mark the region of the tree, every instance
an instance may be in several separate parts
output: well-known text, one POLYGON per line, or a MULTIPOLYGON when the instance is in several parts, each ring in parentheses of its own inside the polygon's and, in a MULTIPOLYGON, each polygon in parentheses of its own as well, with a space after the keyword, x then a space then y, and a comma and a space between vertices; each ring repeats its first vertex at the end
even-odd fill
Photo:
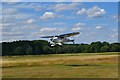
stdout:
POLYGON ((111 46, 111 50, 112 49, 116 52, 120 52, 120 43, 113 43, 109 46, 111 46))
POLYGON ((109 52, 107 51, 116 52, 120 52, 120 43, 113 43, 109 44, 108 42, 103 42, 97 41, 99 42, 93 42, 90 44, 83 44, 85 43, 77 44, 65 44, 61 47, 56 45, 56 47, 52 48, 48 45, 51 44, 47 41, 43 40, 35 40, 31 41, 25 40, 18 40, 20 41, 7 42, 3 42, 2 45, 2 53, 3 55, 1 56, 12 55, 31 55, 29 54, 35 55, 40 54, 38 55, 47 54, 51 54, 66 53, 90 53, 88 52, 92 53, 97 52, 95 53, 100 52, 109 52))
POLYGON ((29 55, 30 55, 34 52, 33 51, 32 47, 29 46, 26 50, 26 54, 29 55))
POLYGON ((117 49, 113 46, 111 46, 110 50, 111 52, 115 52, 116 50, 117 49))
POLYGON ((17 47, 14 52, 14 55, 21 55, 23 50, 22 51, 22 47, 17 47))
POLYGON ((43 48, 44 54, 49 54, 53 53, 53 49, 48 46, 46 46, 43 48))
POLYGON ((90 53, 91 52, 90 48, 91 50, 90 46, 91 47, 90 45, 86 45, 82 48, 84 48, 82 52, 86 53, 90 53))
POLYGON ((99 40, 98 42, 92 42, 91 45, 91 50, 92 48, 91 52, 96 52, 94 53, 100 52, 101 46, 102 48, 102 44, 99 40))
POLYGON ((101 48, 101 52, 108 52, 110 49, 110 47, 106 45, 102 47, 101 48))

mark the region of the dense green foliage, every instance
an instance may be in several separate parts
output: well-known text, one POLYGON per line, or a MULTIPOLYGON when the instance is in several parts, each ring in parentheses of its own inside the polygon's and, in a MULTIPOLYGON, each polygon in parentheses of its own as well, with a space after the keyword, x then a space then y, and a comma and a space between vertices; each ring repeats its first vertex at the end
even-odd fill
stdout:
POLYGON ((57 46, 53 48, 49 46, 51 44, 47 41, 43 40, 34 40, 32 41, 24 40, 22 41, 7 42, 3 42, 2 45, 2 54, 3 56, 10 55, 33 55, 48 54, 52 54, 67 53, 90 53, 105 52, 120 52, 120 43, 113 43, 109 44, 108 42, 103 42, 97 41, 99 42, 93 42, 90 44, 83 44, 85 43, 77 44, 64 44, 62 47, 58 46, 57 46))

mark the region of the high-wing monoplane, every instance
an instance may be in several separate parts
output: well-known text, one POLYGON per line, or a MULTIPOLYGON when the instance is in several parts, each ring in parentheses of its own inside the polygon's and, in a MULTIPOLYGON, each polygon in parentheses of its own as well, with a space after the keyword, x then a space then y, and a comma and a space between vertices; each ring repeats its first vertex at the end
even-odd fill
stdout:
POLYGON ((44 36, 40 38, 52 38, 50 40, 54 43, 50 45, 52 46, 52 47, 56 45, 57 44, 61 46, 65 43, 68 42, 73 42, 74 45, 74 40, 75 42, 74 38, 70 37, 76 35, 80 34, 78 33, 80 32, 72 32, 74 33, 60 34, 62 35, 49 36, 44 36))

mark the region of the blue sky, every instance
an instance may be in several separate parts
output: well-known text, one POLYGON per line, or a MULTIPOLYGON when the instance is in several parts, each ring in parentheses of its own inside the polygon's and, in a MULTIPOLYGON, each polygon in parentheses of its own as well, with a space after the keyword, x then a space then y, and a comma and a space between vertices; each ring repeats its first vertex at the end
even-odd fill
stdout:
POLYGON ((0 0, 3 2, 119 2, 119 0, 0 0))
MULTIPOLYGON (((118 7, 117 2, 71 2, 21 2, 17 3, 17 2, 14 3, 8 2, 2 4, 2 25, 1 23, 2 29, 2 41, 6 41, 25 40, 37 40, 42 39, 41 36, 46 36, 51 35, 62 34, 72 32, 80 32, 80 34, 76 36, 75 37, 77 43, 90 43, 94 41, 106 41, 111 43, 113 42, 117 42, 118 40, 118 19, 117 21, 118 13, 118 7)), ((44 39, 47 40, 49 39, 44 39)))

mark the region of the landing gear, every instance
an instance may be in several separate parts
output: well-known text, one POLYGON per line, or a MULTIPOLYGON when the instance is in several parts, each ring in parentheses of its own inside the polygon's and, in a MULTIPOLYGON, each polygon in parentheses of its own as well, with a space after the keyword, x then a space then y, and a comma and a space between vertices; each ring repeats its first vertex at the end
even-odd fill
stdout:
POLYGON ((53 44, 49 45, 52 47, 55 47, 55 45, 53 44))
POLYGON ((62 44, 60 43, 56 43, 58 44, 50 44, 49 46, 53 48, 54 47, 58 46, 62 47, 62 44))
POLYGON ((74 40, 73 43, 74 44, 75 44, 74 40))
POLYGON ((56 43, 60 46, 62 46, 62 44, 60 43, 56 43))
POLYGON ((55 47, 55 45, 54 44, 50 44, 47 46, 51 47, 55 47))

